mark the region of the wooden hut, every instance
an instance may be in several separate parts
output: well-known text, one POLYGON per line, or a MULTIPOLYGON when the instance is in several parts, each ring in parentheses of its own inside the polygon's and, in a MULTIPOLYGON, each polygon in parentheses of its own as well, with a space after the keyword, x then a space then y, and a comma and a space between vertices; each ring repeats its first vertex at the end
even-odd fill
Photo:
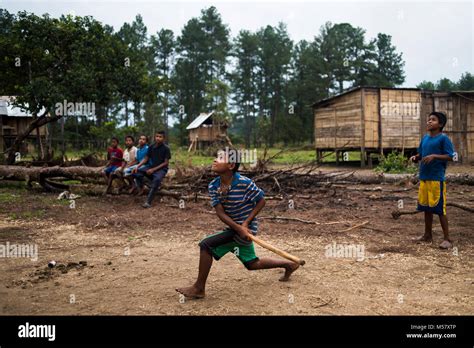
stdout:
POLYGON ((447 123, 443 131, 449 136, 452 141, 460 162, 467 163, 474 163, 474 91, 455 91, 447 93, 445 92, 421 91, 422 101, 422 122, 420 128, 420 137, 427 132, 425 124, 427 116, 433 111, 439 111, 444 112, 447 116, 447 123))
POLYGON ((195 120, 191 122, 186 129, 189 130, 189 139, 190 145, 188 151, 204 148, 213 144, 213 143, 220 142, 232 144, 227 134, 227 130, 228 126, 227 123, 217 119, 213 110, 213 112, 207 113, 201 113, 195 120))
MULTIPOLYGON (((33 115, 26 110, 20 108, 12 105, 12 97, 2 96, 0 99, 0 153, 11 146, 17 135, 25 130, 32 120, 33 115)), ((38 136, 38 132, 32 132, 27 138, 25 143, 23 145, 21 151, 25 153, 33 151, 34 149, 32 142, 37 140, 38 136)), ((40 137, 43 142, 47 135, 47 126, 43 126, 38 128, 40 137)))
POLYGON ((382 154, 395 150, 414 152, 418 147, 422 135, 426 133, 426 119, 430 112, 434 110, 446 112, 448 120, 445 131, 452 139, 460 161, 469 162, 474 161, 474 91, 442 93, 431 91, 424 91, 414 88, 393 88, 359 87, 333 97, 325 99, 313 104, 314 116, 314 134, 317 159, 321 161, 322 151, 335 151, 337 163, 342 153, 348 151, 361 151, 361 167, 371 160, 370 153, 377 153, 382 154))

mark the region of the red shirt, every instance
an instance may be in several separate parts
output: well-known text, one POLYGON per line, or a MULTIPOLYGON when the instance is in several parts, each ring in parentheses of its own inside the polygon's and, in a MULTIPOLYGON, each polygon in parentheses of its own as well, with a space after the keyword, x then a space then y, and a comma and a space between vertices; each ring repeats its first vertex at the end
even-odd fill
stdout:
MULTIPOLYGON (((107 150, 109 159, 112 157, 116 157, 120 159, 124 158, 123 157, 123 151, 119 147, 115 148, 109 147, 107 150)), ((120 160, 112 160, 110 164, 110 165, 115 166, 120 166, 122 165, 122 161, 120 160)))

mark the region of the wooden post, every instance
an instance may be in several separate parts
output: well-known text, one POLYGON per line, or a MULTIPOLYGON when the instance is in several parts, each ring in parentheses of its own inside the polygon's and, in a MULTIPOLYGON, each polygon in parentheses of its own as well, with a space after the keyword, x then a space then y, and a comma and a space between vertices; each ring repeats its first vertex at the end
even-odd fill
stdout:
POLYGON ((380 155, 384 156, 383 155, 383 142, 382 125, 381 106, 381 88, 379 88, 378 91, 378 143, 380 155))
POLYGON ((366 164, 365 162, 366 160, 365 139, 365 93, 364 88, 361 88, 361 145, 361 156, 360 154, 361 161, 361 168, 364 168, 366 164))
POLYGON ((337 127, 338 129, 337 120, 337 110, 335 105, 334 107, 334 145, 336 157, 336 164, 339 164, 338 150, 337 143, 337 127))
MULTIPOLYGON (((405 147, 405 129, 404 116, 404 112, 400 112, 402 120, 402 155, 404 155, 405 147)), ((404 105, 404 92, 405 91, 401 90, 402 98, 402 105, 404 105)))
POLYGON ((4 142, 3 125, 3 116, 0 115, 0 156, 3 158, 0 158, 0 160, 3 160, 4 156, 3 157, 4 147, 4 142))

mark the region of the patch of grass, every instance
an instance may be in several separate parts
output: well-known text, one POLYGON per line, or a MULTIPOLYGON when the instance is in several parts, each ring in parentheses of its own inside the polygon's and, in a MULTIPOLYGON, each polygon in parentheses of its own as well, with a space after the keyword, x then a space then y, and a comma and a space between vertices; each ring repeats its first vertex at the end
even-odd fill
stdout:
POLYGON ((16 220, 19 218, 18 214, 14 213, 11 213, 7 216, 11 219, 16 220))
POLYGON ((21 190, 26 191, 27 187, 26 182, 24 181, 14 181, 4 180, 0 180, 0 190, 5 189, 17 190, 21 190))
POLYGON ((171 165, 188 166, 206 166, 211 165, 214 158, 211 156, 207 156, 197 153, 189 153, 185 147, 180 147, 171 149, 172 157, 170 163, 171 165))
POLYGON ((0 203, 18 203, 20 200, 21 202, 21 196, 17 194, 13 194, 8 192, 0 192, 0 203))
POLYGON ((36 218, 40 218, 44 217, 45 213, 45 211, 41 209, 37 209, 39 210, 31 210, 23 212, 22 211, 19 215, 19 218, 30 219, 36 218))
POLYGON ((68 185, 74 185, 81 184, 81 181, 77 180, 66 180, 62 182, 63 184, 68 185))

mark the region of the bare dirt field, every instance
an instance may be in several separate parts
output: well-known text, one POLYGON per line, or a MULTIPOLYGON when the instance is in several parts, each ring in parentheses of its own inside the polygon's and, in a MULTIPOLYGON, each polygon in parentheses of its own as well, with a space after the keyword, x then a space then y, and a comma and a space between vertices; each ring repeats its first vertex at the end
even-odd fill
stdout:
MULTIPOLYGON (((442 235, 439 223, 435 218, 433 244, 418 244, 410 240, 423 234, 423 215, 404 215, 396 220, 390 216, 400 198, 404 200, 404 212, 415 208, 417 187, 407 183, 403 185, 350 185, 345 188, 319 188, 301 193, 305 198, 294 198, 294 209, 289 209, 288 201, 270 200, 260 215, 294 217, 321 223, 310 224, 294 221, 260 220, 260 237, 278 247, 306 260, 306 264, 294 273, 290 282, 279 282, 280 270, 247 271, 231 253, 214 264, 210 274, 206 299, 182 301, 174 289, 191 283, 196 275, 199 252, 197 244, 203 237, 224 227, 206 201, 187 203, 184 209, 178 208, 174 200, 165 198, 146 211, 140 207, 143 198, 124 195, 101 197, 84 196, 76 200, 74 209, 70 208, 69 202, 56 200, 57 195, 8 187, 0 188, 0 244, 37 244, 39 255, 37 262, 26 258, 0 258, 0 315, 84 315, 88 314, 121 315, 280 315, 384 315, 393 314, 453 315, 474 313, 474 214, 448 206, 448 217, 455 248, 446 252, 438 248, 442 235), (326 246, 333 245, 362 245, 365 252, 363 261, 352 257, 327 257, 326 246), (48 270, 48 260, 56 260, 59 266, 48 270), (349 229, 367 221, 366 225, 349 229)), ((448 202, 458 202, 472 206, 474 199, 472 186, 448 185, 448 202)), ((271 256, 270 252, 256 246, 258 256, 271 256)))

